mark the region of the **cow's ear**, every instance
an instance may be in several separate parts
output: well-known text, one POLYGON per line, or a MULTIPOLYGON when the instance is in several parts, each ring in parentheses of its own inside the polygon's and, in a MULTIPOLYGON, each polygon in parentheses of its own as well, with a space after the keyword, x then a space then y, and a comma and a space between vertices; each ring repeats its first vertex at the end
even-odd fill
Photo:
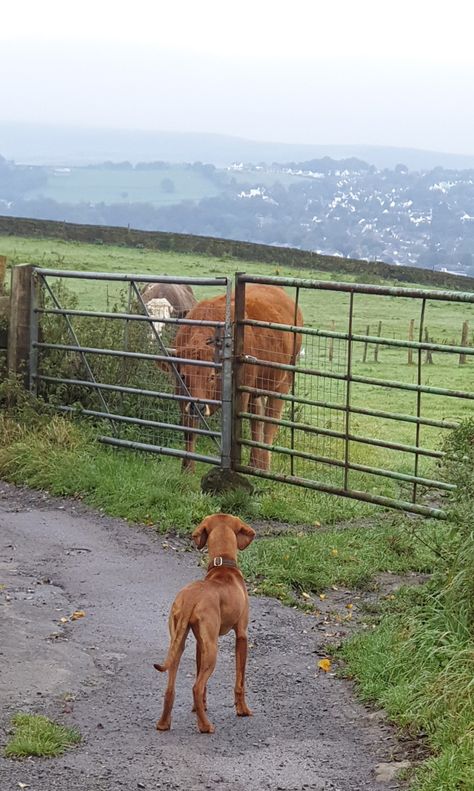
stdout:
POLYGON ((202 549, 205 545, 207 541, 208 536, 207 529, 207 525, 208 519, 204 519, 192 533, 192 537, 198 549, 202 549))
POLYGON ((252 541, 255 537, 256 533, 254 529, 244 522, 239 519, 240 526, 240 530, 237 534, 237 541, 238 549, 241 550, 245 549, 252 541))

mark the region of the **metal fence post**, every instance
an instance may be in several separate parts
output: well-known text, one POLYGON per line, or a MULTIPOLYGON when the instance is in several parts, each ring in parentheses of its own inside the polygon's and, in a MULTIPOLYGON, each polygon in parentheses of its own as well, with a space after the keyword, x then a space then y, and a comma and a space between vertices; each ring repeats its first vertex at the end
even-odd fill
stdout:
POLYGON ((40 287, 39 278, 33 268, 31 275, 30 312, 30 351, 29 372, 29 389, 36 397, 38 393, 38 381, 37 377, 38 371, 38 355, 39 329, 39 316, 38 311, 39 305, 40 287))
POLYGON ((233 363, 233 403, 232 436, 231 457, 232 469, 236 469, 241 463, 242 448, 240 443, 242 431, 241 419, 238 414, 242 411, 242 405, 244 394, 240 391, 240 387, 243 382, 243 376, 244 370, 241 358, 244 351, 244 336, 245 328, 242 323, 245 318, 245 300, 246 284, 239 278, 245 273, 239 272, 235 274, 234 326, 233 363))
POLYGON ((232 282, 229 277, 227 284, 226 293, 225 324, 222 352, 222 370, 221 374, 222 392, 222 418, 221 463, 222 469, 227 470, 231 470, 232 434, 232 428, 233 368, 233 341, 231 308, 232 290, 232 282))

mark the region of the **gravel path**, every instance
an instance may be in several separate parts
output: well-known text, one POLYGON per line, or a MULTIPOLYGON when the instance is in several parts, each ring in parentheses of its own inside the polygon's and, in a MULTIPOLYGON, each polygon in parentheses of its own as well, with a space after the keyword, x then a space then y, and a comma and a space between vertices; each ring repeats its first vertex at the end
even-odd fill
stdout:
POLYGON ((247 676, 249 705, 254 711, 253 718, 236 718, 233 705, 234 660, 232 636, 222 637, 217 668, 209 686, 209 709, 217 732, 211 736, 199 734, 191 708, 194 661, 193 638, 189 638, 179 673, 172 731, 160 734, 155 729, 166 679, 153 669, 153 662, 164 658, 168 642, 167 618, 171 602, 179 588, 202 575, 198 555, 181 540, 166 539, 147 528, 107 517, 72 501, 56 499, 0 482, 0 743, 5 744, 11 715, 20 710, 45 714, 62 723, 78 728, 83 737, 82 744, 58 758, 14 761, 0 757, 0 790, 13 791, 25 783, 30 791, 105 791, 145 789, 256 791, 263 789, 331 791, 385 791, 402 787, 395 781, 377 779, 375 767, 401 753, 394 731, 376 714, 369 712, 355 700, 350 683, 317 670, 317 662, 324 654, 325 635, 316 619, 266 598, 251 598, 250 650, 247 676), (82 619, 60 623, 78 609, 86 612, 82 619))

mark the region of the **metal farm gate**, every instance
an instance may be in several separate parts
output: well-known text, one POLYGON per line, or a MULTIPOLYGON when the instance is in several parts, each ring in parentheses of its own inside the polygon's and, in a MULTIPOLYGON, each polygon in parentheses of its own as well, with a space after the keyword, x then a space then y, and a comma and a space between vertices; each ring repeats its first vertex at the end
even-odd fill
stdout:
POLYGON ((444 517, 438 498, 455 487, 441 479, 442 436, 472 413, 474 394, 474 345, 469 327, 474 319, 474 294, 240 274, 234 278, 179 278, 80 272, 38 268, 34 269, 30 318, 30 387, 61 411, 81 414, 106 426, 99 439, 110 445, 200 461, 268 479, 429 516, 444 517), (162 333, 148 314, 142 296, 143 285, 152 283, 191 284, 198 300, 225 294, 225 314, 203 321, 169 317, 162 319, 162 333), (295 301, 294 319, 284 324, 245 317, 245 289, 252 284, 282 286, 295 301), (210 360, 177 358, 172 343, 178 325, 206 325, 216 354, 210 360), (252 326, 257 340, 260 332, 270 331, 277 351, 284 334, 291 333, 302 349, 290 362, 268 361, 255 344, 249 350, 245 332, 252 326), (183 364, 211 371, 220 379, 219 399, 193 398, 191 383, 180 376, 183 364), (199 421, 192 427, 182 425, 179 404, 195 402, 199 421), (274 372, 253 388, 246 373, 251 369, 274 372), (197 438, 198 448, 190 452, 183 448, 183 437, 189 431, 197 438), (258 452, 271 452, 271 466, 256 462, 258 452), (297 322, 297 307, 303 309, 303 327, 297 322), (286 387, 273 384, 286 377, 286 387))
POLYGON ((230 431, 225 428, 231 424, 231 363, 232 331, 230 315, 231 281, 227 278, 195 278, 70 271, 34 268, 31 295, 31 322, 30 389, 41 395, 60 411, 88 417, 109 427, 107 433, 100 436, 100 441, 113 446, 157 453, 226 467, 230 467, 230 431), (225 313, 219 320, 195 321, 170 316, 159 318, 163 332, 157 330, 156 319, 148 314, 143 297, 144 287, 151 284, 191 285, 199 298, 225 293, 225 313), (171 344, 178 327, 193 324, 209 327, 209 335, 221 338, 219 360, 177 359, 171 344), (179 364, 183 364, 215 371, 223 382, 222 395, 218 400, 196 400, 180 375, 179 364), (184 427, 180 420, 179 407, 180 402, 195 402, 200 425, 184 427), (182 448, 184 433, 191 433, 206 441, 206 452, 190 453, 182 448), (206 406, 219 412, 219 422, 204 415, 206 406), (110 307, 106 311, 94 308, 96 304, 110 307))
POLYGON ((449 491, 456 487, 442 480, 438 465, 444 455, 440 446, 446 429, 457 428, 460 419, 473 415, 474 385, 473 344, 469 334, 469 320, 474 319, 474 293, 397 288, 279 277, 272 278, 241 274, 236 279, 235 349, 237 358, 233 468, 244 473, 434 517, 444 517, 443 510, 430 501, 429 491, 449 491), (245 287, 251 284, 280 285, 293 295, 296 306, 301 305, 305 327, 292 325, 245 319, 245 287), (303 340, 301 352, 294 365, 265 360, 254 347, 250 355, 245 355, 243 334, 246 327, 272 328, 278 348, 278 333, 292 332, 303 340), (276 392, 267 385, 257 389, 245 386, 245 368, 254 366, 291 373, 291 385, 286 393, 276 392), (284 414, 273 416, 269 410, 242 411, 243 394, 283 400, 284 414), (272 445, 251 438, 251 422, 277 426, 272 445), (251 459, 252 447, 272 451, 271 470, 258 469, 251 459))

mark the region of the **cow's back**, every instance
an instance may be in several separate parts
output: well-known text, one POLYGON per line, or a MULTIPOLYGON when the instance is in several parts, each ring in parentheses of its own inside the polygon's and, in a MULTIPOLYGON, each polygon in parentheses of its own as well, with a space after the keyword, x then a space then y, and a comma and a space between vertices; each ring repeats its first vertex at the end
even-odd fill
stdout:
MULTIPOLYGON (((280 286, 250 285, 246 287, 245 315, 247 319, 283 324, 303 326, 303 317, 300 309, 296 310, 294 301, 280 286)), ((265 360, 292 364, 301 347, 301 336, 290 332, 269 328, 252 327, 246 326, 244 333, 244 353, 265 360)), ((178 356, 189 357, 196 357, 196 351, 201 359, 211 360, 215 354, 212 345, 214 328, 206 326, 185 325, 180 327, 176 337, 176 347, 178 356)), ((225 294, 199 302, 188 314, 186 318, 199 321, 225 321, 225 294)), ((234 317, 234 298, 232 298, 231 310, 232 320, 234 317)))
POLYGON ((142 290, 142 297, 147 304, 151 299, 166 298, 172 306, 175 315, 179 317, 185 317, 190 310, 196 305, 196 299, 190 285, 186 284, 164 283, 150 283, 142 290))

